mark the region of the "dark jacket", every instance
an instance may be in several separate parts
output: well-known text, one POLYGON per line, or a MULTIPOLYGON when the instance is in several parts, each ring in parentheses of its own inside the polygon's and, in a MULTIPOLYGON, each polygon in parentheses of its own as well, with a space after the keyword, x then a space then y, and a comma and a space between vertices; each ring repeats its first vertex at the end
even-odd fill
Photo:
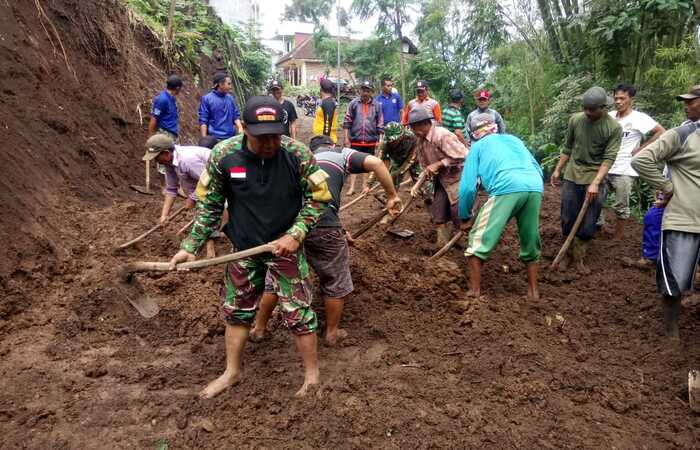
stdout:
POLYGON ((373 97, 369 103, 363 103, 358 96, 349 105, 344 119, 343 126, 344 129, 349 129, 350 140, 352 144, 359 144, 376 143, 384 129, 382 107, 373 97))

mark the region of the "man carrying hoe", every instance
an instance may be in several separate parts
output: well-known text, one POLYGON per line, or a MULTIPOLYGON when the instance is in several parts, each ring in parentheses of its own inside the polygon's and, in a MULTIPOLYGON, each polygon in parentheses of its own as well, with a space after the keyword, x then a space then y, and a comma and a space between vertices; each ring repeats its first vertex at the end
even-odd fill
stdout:
POLYGON ((565 143, 558 163, 551 177, 551 186, 557 186, 562 172, 566 166, 561 184, 561 223, 563 237, 568 236, 586 199, 589 199, 590 205, 569 251, 558 267, 562 270, 566 270, 573 259, 578 271, 584 274, 591 272, 585 264, 585 258, 588 245, 596 232, 596 224, 606 198, 607 191, 605 180, 609 169, 615 161, 621 142, 621 126, 607 112, 607 94, 603 88, 595 86, 586 91, 582 98, 583 111, 572 115, 569 121, 565 143))
POLYGON ((210 398, 241 381, 241 358, 265 285, 266 276, 270 278, 280 299, 286 324, 295 336, 297 350, 301 355, 305 370, 304 383, 296 395, 305 396, 309 386, 319 383, 317 356, 317 317, 311 306, 308 281, 309 271, 301 244, 324 212, 331 197, 327 182, 328 175, 319 167, 308 147, 284 136, 283 113, 280 103, 269 95, 249 99, 243 112, 244 133, 217 145, 213 151, 207 167, 206 194, 198 204, 197 212, 190 236, 181 243, 181 250, 171 259, 171 268, 181 262, 192 261, 210 234, 217 228, 226 200, 231 218, 225 232, 238 252, 271 242, 275 250, 270 253, 253 256, 228 264, 225 270, 221 312, 225 322, 226 366, 224 373, 201 390, 200 397, 210 398))
MULTIPOLYGON (((336 147, 330 137, 321 135, 312 138, 310 146, 319 165, 329 176, 328 183, 333 199, 321 218, 317 226, 307 237, 304 244, 306 255, 311 266, 319 277, 321 291, 324 301, 326 321, 325 344, 333 347, 339 340, 347 336, 347 332, 339 327, 345 300, 354 289, 350 270, 348 241, 338 214, 340 207, 342 186, 348 174, 370 172, 375 175, 386 193, 388 198, 386 206, 392 215, 400 213, 401 203, 393 184, 391 176, 381 159, 352 149, 336 147)), ((258 340, 263 336, 267 322, 277 302, 271 283, 268 283, 256 321, 255 328, 250 332, 253 339, 258 340)))

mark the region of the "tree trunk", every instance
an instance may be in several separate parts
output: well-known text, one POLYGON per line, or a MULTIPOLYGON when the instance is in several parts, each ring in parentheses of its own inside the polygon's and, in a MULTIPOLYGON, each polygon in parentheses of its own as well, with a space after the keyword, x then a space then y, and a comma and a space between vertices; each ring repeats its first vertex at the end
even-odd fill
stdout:
POLYGON ((174 26, 173 22, 176 4, 176 0, 171 0, 170 5, 168 16, 167 28, 166 33, 166 39, 168 43, 172 42, 173 36, 173 30, 174 26))
POLYGON ((549 45, 554 57, 557 62, 562 62, 562 54, 552 17, 549 6, 548 0, 537 0, 538 9, 542 18, 549 45))

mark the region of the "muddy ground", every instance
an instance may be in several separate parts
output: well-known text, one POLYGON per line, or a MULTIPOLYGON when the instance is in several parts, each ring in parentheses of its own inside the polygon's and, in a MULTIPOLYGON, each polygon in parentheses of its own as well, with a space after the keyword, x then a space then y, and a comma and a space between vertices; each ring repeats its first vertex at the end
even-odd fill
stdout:
MULTIPOLYGON (((621 259, 638 257, 640 226, 630 224, 625 242, 596 239, 589 260, 594 272, 588 277, 542 271, 542 301, 527 302, 524 267, 517 261, 517 241, 511 228, 484 270, 484 299, 468 300, 464 260, 457 249, 435 264, 427 264, 433 238, 427 213, 418 205, 400 223, 416 233, 406 241, 377 231, 364 237, 351 252, 356 291, 348 303, 342 325, 352 334, 339 349, 319 348, 323 381, 319 394, 298 400, 292 396, 303 380, 292 337, 274 320, 264 342, 246 347, 244 383, 213 400, 199 400, 195 393, 224 368, 223 325, 218 316, 218 290, 223 269, 137 277, 162 308, 159 315, 147 321, 139 316, 113 282, 118 265, 135 259, 166 260, 177 250, 176 230, 189 218, 183 217, 160 234, 116 256, 112 248, 155 224, 162 198, 138 196, 127 185, 143 182, 142 155, 148 104, 172 69, 159 58, 158 43, 116 0, 15 2, 0 1, 0 128, 4 131, 0 163, 0 234, 4 250, 0 263, 0 449, 203 448, 270 449, 353 448, 606 448, 627 449, 700 448, 700 416, 688 412, 686 384, 688 368, 700 366, 700 307, 691 297, 683 311, 679 344, 661 338, 661 317, 652 274, 622 266, 621 259)), ((547 190, 542 215, 545 266, 562 244, 558 229, 558 192, 547 190)), ((186 139, 193 137, 199 91, 188 87, 179 102, 186 139)), ((344 215, 347 227, 354 230, 381 206, 369 198, 344 215)), ((222 239, 219 252, 228 250, 222 239)))
MULTIPOLYGON (((307 399, 292 398, 303 377, 291 336, 275 321, 265 342, 246 346, 244 383, 212 400, 198 400, 195 392, 220 372, 224 363, 223 326, 217 315, 220 267, 198 273, 139 276, 163 310, 154 319, 143 320, 109 281, 117 264, 134 259, 166 260, 177 248, 174 232, 186 219, 168 227, 168 232, 114 257, 111 248, 154 223, 160 199, 134 196, 109 208, 86 210, 69 204, 63 227, 79 241, 67 259, 55 263, 44 277, 41 259, 28 260, 16 270, 7 287, 11 298, 28 297, 32 307, 4 315, 0 323, 0 431, 2 448, 150 448, 164 442, 171 448, 616 448, 621 449, 698 448, 700 417, 689 412, 685 387, 688 368, 700 362, 700 309, 691 301, 682 314, 682 342, 673 345, 661 336, 661 318, 652 273, 622 267, 620 259, 639 255, 637 237, 622 242, 596 239, 589 259, 594 273, 587 277, 542 271, 542 301, 527 302, 524 267, 517 261, 517 241, 511 228, 484 270, 484 299, 468 300, 463 258, 456 249, 437 264, 427 264, 432 236, 427 213, 417 205, 401 223, 417 233, 409 240, 387 236, 379 230, 358 242, 351 255, 356 291, 347 305, 343 325, 352 334, 339 349, 321 348, 322 390, 307 399)), ((558 193, 548 190, 542 214, 545 265, 562 242, 558 231, 558 193)), ((380 206, 373 200, 365 200, 344 219, 352 230, 380 206)), ((639 236, 636 224, 626 231, 639 236)))

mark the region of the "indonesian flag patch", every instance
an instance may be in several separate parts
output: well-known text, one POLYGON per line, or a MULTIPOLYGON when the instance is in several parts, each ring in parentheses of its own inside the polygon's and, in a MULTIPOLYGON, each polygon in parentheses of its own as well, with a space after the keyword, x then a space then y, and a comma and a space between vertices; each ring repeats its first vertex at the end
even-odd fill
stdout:
POLYGON ((236 167, 231 167, 230 170, 230 178, 233 179, 245 180, 246 178, 246 168, 242 166, 238 166, 236 167))

